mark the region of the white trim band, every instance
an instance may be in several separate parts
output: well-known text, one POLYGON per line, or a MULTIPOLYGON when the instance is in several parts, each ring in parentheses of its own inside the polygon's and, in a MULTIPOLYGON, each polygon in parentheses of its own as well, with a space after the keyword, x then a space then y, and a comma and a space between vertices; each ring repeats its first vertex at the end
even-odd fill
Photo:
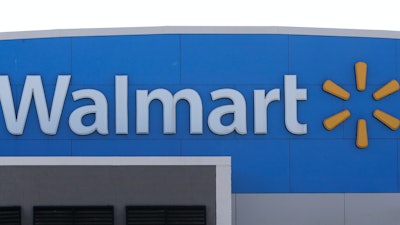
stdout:
POLYGON ((121 28, 101 28, 79 29, 46 30, 34 31, 8 32, 0 33, 0 40, 30 39, 41 38, 71 37, 94 36, 108 36, 131 35, 172 34, 272 34, 295 35, 337 36, 356 37, 386 38, 400 39, 400 31, 370 30, 344 29, 320 28, 288 27, 278 27, 270 26, 266 27, 262 26, 182 26, 166 26, 164 27, 143 27, 121 28))
POLYGON ((137 166, 156 165, 204 165, 227 166, 231 165, 230 157, 157 157, 114 157, 109 157, 0 157, 0 166, 73 166, 102 166, 100 165, 109 166, 122 166, 133 165, 137 166))

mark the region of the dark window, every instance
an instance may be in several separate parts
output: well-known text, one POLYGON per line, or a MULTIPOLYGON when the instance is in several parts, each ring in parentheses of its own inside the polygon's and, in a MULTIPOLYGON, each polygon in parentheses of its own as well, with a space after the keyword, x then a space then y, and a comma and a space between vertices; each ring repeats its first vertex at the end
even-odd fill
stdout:
POLYGON ((0 224, 3 225, 20 225, 21 223, 21 208, 19 207, 0 207, 0 224))
POLYGON ((126 209, 126 215, 127 225, 206 225, 206 206, 128 206, 126 209))
POLYGON ((113 225, 114 221, 114 211, 112 206, 96 206, 92 207, 82 206, 72 207, 68 206, 54 207, 49 207, 34 207, 34 225, 113 225))

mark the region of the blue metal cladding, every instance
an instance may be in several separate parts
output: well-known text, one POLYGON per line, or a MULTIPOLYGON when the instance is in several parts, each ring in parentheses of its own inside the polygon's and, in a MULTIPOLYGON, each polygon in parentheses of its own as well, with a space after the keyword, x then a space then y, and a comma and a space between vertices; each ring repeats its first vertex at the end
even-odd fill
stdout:
MULTIPOLYGON (((51 106, 57 75, 68 74, 72 76, 57 135, 51 136, 41 133, 34 104, 31 105, 24 133, 20 136, 11 135, 7 130, 0 110, 0 156, 232 156, 232 189, 234 193, 373 192, 400 192, 398 157, 399 131, 392 131, 371 116, 376 107, 400 118, 399 92, 378 101, 373 100, 372 93, 388 81, 399 78, 399 40, 391 39, 295 35, 268 35, 178 34, 173 35, 139 35, 12 40, 0 41, 0 74, 10 76, 15 105, 17 109, 26 75, 41 75, 45 88, 47 104, 51 106), (146 135, 136 135, 136 89, 151 90, 163 87, 172 93, 190 87, 198 92, 203 102, 203 134, 190 135, 189 130, 189 105, 183 101, 177 103, 177 134, 169 135, 162 132, 162 104, 158 101, 152 102, 150 108, 150 133, 146 135), (85 136, 76 135, 69 129, 68 118, 72 111, 81 106, 93 103, 89 99, 73 101, 71 92, 84 88, 97 89, 107 97, 109 130, 109 135, 92 134, 85 136), (232 88, 241 92, 246 99, 247 135, 241 135, 236 133, 220 136, 212 133, 207 124, 207 116, 216 107, 232 103, 226 99, 212 101, 210 92, 222 88, 232 88), (307 101, 298 101, 298 122, 308 123, 308 133, 304 135, 293 135, 286 130, 284 120, 284 74, 297 74, 297 87, 308 89, 307 101), (262 89, 268 91, 275 88, 281 89, 281 100, 270 104, 268 108, 268 135, 254 134, 253 113, 253 90, 262 89), (115 75, 127 75, 129 79, 129 135, 115 135, 115 75), (365 92, 357 92, 355 85, 354 65, 358 60, 368 63, 367 88, 365 92), (356 123, 359 118, 367 119, 369 146, 365 150, 355 147, 356 123), (352 94, 347 102, 322 91, 322 83, 330 78, 352 94), (332 131, 327 131, 322 124, 323 119, 345 109, 350 109, 351 117, 332 131)), ((223 123, 232 122, 232 115, 223 116, 223 123)), ((89 125, 93 119, 92 114, 84 118, 89 125)))
POLYGON ((182 50, 182 84, 220 84, 224 85, 229 84, 281 84, 283 80, 281 76, 276 76, 276 74, 286 74, 288 69, 288 36, 284 35, 182 35, 181 40, 182 50))
POLYGON ((397 142, 392 140, 370 140, 369 146, 367 150, 360 150, 355 147, 353 140, 345 139, 338 139, 334 140, 291 141, 290 156, 291 192, 316 192, 316 185, 318 188, 318 192, 354 192, 397 192, 397 142), (329 146, 325 143, 329 141, 329 146))

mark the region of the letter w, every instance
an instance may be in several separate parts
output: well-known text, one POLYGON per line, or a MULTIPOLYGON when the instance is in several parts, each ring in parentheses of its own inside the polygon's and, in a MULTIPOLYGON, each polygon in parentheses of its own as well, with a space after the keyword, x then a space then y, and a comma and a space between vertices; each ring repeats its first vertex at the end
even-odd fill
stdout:
POLYGON ((40 126, 43 133, 51 135, 55 135, 57 132, 59 123, 71 77, 72 76, 67 75, 63 76, 58 76, 50 114, 49 116, 43 85, 40 76, 27 76, 25 82, 17 116, 15 112, 14 102, 11 90, 10 83, 8 76, 0 76, 0 101, 4 116, 7 129, 11 134, 18 135, 22 135, 24 130, 25 125, 32 97, 34 99, 40 126))

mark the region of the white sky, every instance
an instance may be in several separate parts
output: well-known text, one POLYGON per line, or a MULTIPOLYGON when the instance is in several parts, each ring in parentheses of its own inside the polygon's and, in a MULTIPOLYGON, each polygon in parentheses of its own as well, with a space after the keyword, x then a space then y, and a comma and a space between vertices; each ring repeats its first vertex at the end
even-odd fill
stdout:
POLYGON ((308 27, 339 28, 365 29, 380 30, 395 30, 400 31, 400 7, 396 4, 396 0, 302 0, 215 0, 134 0, 127 1, 119 0, 68 0, 64 1, 58 0, 0 0, 0 32, 57 29, 84 28, 131 27, 156 26, 285 26, 308 27))

